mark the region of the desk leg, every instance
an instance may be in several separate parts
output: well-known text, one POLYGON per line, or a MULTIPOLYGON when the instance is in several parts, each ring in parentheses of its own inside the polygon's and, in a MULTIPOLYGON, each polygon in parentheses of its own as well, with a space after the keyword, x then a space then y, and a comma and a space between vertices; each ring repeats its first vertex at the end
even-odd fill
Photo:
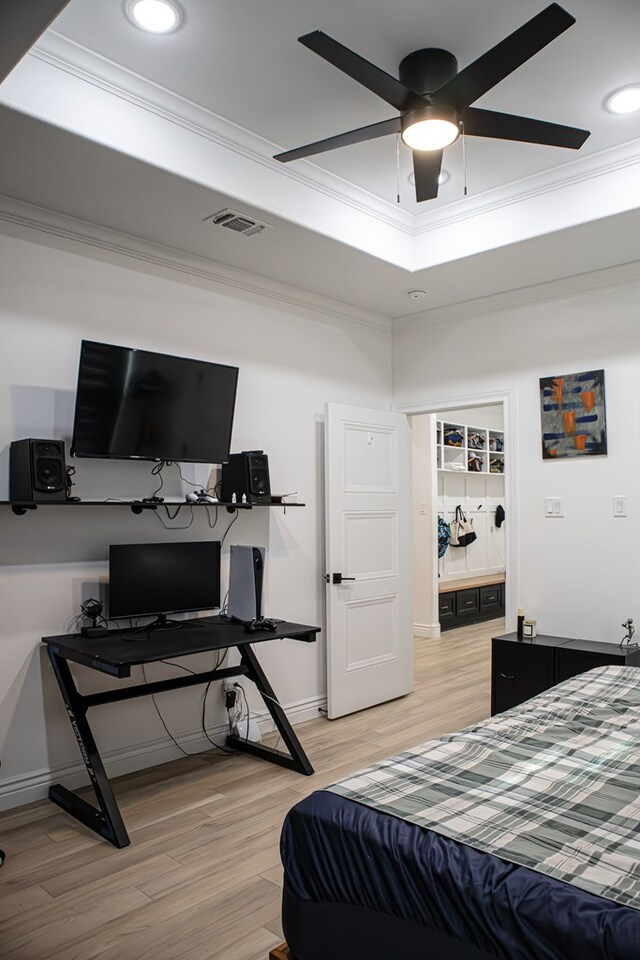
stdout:
POLYGON ((67 661, 55 653, 49 645, 48 650, 50 659, 80 751, 99 805, 98 809, 60 784, 51 785, 48 797, 64 810, 118 848, 128 846, 130 841, 86 715, 84 699, 75 686, 67 661))
POLYGON ((244 645, 237 647, 243 664, 247 669, 246 676, 254 682, 289 752, 287 753, 231 735, 227 736, 227 743, 231 747, 268 760, 273 763, 306 775, 314 774, 314 770, 291 726, 284 711, 277 701, 276 696, 267 679, 251 646, 244 645))

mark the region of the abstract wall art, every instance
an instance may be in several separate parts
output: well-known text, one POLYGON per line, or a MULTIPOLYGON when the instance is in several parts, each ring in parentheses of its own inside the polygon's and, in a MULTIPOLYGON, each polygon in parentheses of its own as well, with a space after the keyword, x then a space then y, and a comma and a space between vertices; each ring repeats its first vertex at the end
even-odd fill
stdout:
POLYGON ((606 416, 604 370, 597 370, 540 379, 540 389, 542 428, 542 458, 550 460, 571 457, 580 457, 607 454, 606 416))

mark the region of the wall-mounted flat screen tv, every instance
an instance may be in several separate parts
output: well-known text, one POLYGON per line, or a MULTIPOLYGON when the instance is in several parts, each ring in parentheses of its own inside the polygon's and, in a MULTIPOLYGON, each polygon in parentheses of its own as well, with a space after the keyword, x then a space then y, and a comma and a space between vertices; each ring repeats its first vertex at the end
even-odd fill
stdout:
POLYGON ((239 368, 225 365, 83 340, 81 349, 71 454, 83 458, 162 460, 199 463, 222 463, 228 460, 230 447, 239 368))

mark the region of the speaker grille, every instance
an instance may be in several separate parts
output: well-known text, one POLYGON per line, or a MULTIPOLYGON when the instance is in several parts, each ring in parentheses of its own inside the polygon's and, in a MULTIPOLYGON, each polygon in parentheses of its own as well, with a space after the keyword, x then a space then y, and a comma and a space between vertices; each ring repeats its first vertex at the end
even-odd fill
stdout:
POLYGON ((47 458, 40 458, 36 461, 35 468, 35 486, 37 490, 58 492, 62 490, 64 485, 60 461, 47 458))
POLYGON ((33 445, 32 453, 33 457, 34 487, 38 492, 61 492, 65 487, 65 473, 63 447, 61 443, 54 441, 36 441, 33 445))

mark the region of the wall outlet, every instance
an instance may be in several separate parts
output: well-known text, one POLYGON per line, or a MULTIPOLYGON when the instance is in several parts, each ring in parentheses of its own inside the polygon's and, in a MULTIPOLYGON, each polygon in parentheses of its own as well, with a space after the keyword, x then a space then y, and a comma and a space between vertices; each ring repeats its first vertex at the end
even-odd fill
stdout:
POLYGON ((229 691, 234 690, 235 686, 235 682, 232 680, 228 680, 226 679, 222 681, 222 689, 223 697, 229 691))

